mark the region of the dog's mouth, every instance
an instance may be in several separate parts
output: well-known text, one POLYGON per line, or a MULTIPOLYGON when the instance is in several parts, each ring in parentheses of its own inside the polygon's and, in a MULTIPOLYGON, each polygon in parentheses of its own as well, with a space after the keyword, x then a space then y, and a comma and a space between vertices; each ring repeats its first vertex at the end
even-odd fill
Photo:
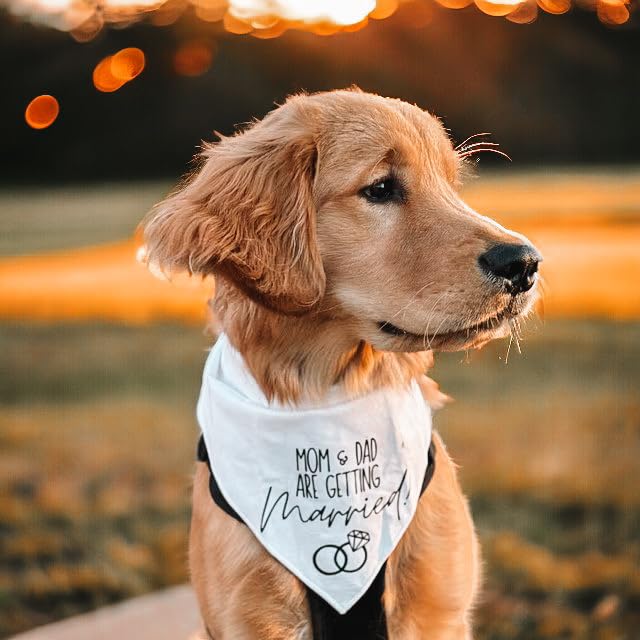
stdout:
POLYGON ((427 330, 420 334, 408 331, 388 321, 379 321, 377 324, 380 331, 410 343, 421 342, 425 349, 454 350, 479 346, 498 336, 505 327, 509 320, 520 314, 510 312, 508 305, 497 313, 477 323, 455 330, 431 333, 427 330))

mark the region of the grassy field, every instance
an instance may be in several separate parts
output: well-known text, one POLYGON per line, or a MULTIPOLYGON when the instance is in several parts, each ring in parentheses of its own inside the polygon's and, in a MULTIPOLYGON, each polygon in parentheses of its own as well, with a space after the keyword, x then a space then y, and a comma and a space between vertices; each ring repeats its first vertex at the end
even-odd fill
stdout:
MULTIPOLYGON (((175 325, 132 329, 114 325, 3 326, 0 331, 0 478, 0 508, 3 534, 0 549, 0 633, 4 634, 186 579, 185 559, 189 506, 189 478, 192 470, 196 435, 194 404, 208 341, 198 330, 175 325)), ((640 323, 623 323, 558 321, 530 329, 521 355, 513 354, 505 364, 506 343, 497 344, 466 359, 454 353, 437 360, 434 376, 457 401, 437 415, 437 424, 460 466, 463 485, 471 497, 487 563, 487 587, 478 614, 479 638, 635 638, 639 622, 640 582, 637 571, 640 554, 640 399, 636 393, 640 372, 640 323)))
MULTIPOLYGON (((101 321, 143 324, 159 320, 203 325, 205 301, 213 285, 198 279, 174 278, 171 283, 154 278, 134 257, 141 242, 131 237, 137 224, 154 201, 161 199, 169 187, 163 183, 148 183, 140 185, 113 185, 26 192, 0 192, 0 274, 0 321, 38 320, 44 322, 75 321, 101 321)), ((640 268, 640 168, 631 168, 614 172, 601 170, 492 174, 470 182, 463 193, 471 205, 505 225, 528 235, 546 257, 543 269, 545 288, 545 311, 549 317, 603 317, 621 319, 640 319, 640 296, 630 294, 636 290, 640 268)))
MULTIPOLYGON (((197 430, 194 413, 202 366, 211 340, 201 332, 205 289, 159 282, 135 265, 131 234, 141 216, 168 188, 159 184, 0 192, 0 637, 72 614, 185 580, 190 490, 197 430)), ((548 320, 532 320, 526 328, 521 354, 502 341, 476 353, 439 355, 433 376, 456 401, 436 415, 436 423, 460 469, 463 485, 471 500, 486 563, 486 584, 476 617, 479 640, 635 640, 640 626, 640 298, 636 293, 640 275, 640 169, 620 171, 563 171, 482 178, 466 190, 471 204, 528 234, 544 249, 548 320)))
POLYGON ((150 182, 141 184, 76 185, 56 188, 0 189, 0 256, 8 256, 40 253, 116 241, 132 236, 136 227, 144 214, 171 188, 167 183, 150 182))

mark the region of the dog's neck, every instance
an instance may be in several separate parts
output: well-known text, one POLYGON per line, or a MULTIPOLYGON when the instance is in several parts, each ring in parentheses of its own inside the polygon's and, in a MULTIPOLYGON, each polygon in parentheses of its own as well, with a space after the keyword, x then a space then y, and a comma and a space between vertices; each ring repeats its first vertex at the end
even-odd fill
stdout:
POLYGON ((287 316, 273 312, 252 301, 231 286, 218 282, 212 306, 219 329, 226 333, 234 347, 242 354, 249 369, 267 397, 294 404, 302 398, 322 399, 333 384, 343 385, 348 395, 356 396, 381 388, 407 384, 413 377, 428 385, 430 381, 424 375, 433 363, 432 352, 406 353, 380 351, 350 333, 348 318, 336 316, 334 305, 329 302, 322 309, 301 317, 287 316))

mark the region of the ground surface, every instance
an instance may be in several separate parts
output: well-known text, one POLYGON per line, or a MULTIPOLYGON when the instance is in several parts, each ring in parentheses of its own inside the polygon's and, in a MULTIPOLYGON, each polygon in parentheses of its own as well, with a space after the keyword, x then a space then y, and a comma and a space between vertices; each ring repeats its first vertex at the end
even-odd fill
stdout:
POLYGON ((203 636, 199 632, 200 625, 196 599, 189 586, 179 586, 135 598, 88 613, 36 628, 16 636, 14 640, 92 640, 110 640, 132 638, 139 640, 202 640, 203 636))
MULTIPOLYGON (((3 516, 0 618, 5 633, 186 580, 185 560, 189 507, 189 478, 193 464, 196 429, 193 411, 207 340, 196 330, 179 326, 128 328, 117 326, 4 326, 0 343, 3 370, 0 374, 0 506, 3 516)), ((478 617, 484 637, 503 638, 560 637, 560 628, 570 637, 582 637, 585 629, 602 629, 601 638, 611 629, 632 631, 640 621, 634 615, 640 602, 640 584, 635 570, 639 562, 640 404, 636 391, 640 370, 640 323, 554 321, 531 333, 523 345, 523 356, 512 353, 506 365, 504 342, 465 359, 459 353, 439 358, 433 375, 457 400, 436 417, 436 423, 460 467, 463 485, 470 496, 488 565, 488 587, 478 617)))
MULTIPOLYGON (((23 274, 14 255, 122 239, 133 230, 140 207, 165 189, 157 185, 144 189, 93 191, 83 202, 93 201, 101 216, 110 216, 110 197, 124 209, 113 228, 78 206, 57 206, 55 220, 45 217, 51 197, 16 195, 0 200, 0 230, 14 229, 10 262, 0 261, 0 437, 0 637, 184 581, 191 476, 196 436, 194 407, 208 340, 197 324, 202 289, 177 288, 155 280, 165 293, 129 281, 134 265, 120 255, 115 273, 104 265, 113 248, 86 250, 84 264, 73 254, 30 258, 30 299, 21 312, 10 311, 12 284, 23 274), (56 264, 67 270, 59 285, 70 294, 46 296, 56 287, 56 264), (120 318, 97 320, 110 305, 120 305, 120 318), (184 295, 185 307, 178 313, 173 298, 184 295), (74 227, 75 241, 58 230, 74 227), (20 209, 32 212, 20 222, 20 209)), ((640 463, 640 313, 636 316, 640 219, 637 174, 623 175, 611 190, 611 175, 518 178, 519 182, 493 177, 471 194, 478 206, 548 244, 544 248, 555 297, 545 321, 529 322, 520 354, 513 347, 506 363, 507 343, 497 343, 479 353, 440 355, 433 375, 456 400, 436 416, 436 424, 460 466, 463 486, 470 496, 487 566, 486 588, 477 615, 478 638, 534 640, 545 638, 634 639, 640 626, 640 463), (589 291, 613 290, 605 304, 589 291), (609 278, 601 279, 600 264, 609 269, 609 278), (540 190, 547 194, 537 206, 540 190)))

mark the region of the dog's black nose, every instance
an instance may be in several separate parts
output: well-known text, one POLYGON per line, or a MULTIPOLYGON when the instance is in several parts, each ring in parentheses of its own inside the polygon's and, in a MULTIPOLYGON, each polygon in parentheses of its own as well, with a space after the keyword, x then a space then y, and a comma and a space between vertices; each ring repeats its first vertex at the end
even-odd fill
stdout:
POLYGON ((533 285, 535 281, 535 275, 538 269, 538 265, 542 258, 535 248, 528 244, 504 244, 496 244, 480 256, 478 260, 481 267, 487 274, 502 281, 509 292, 515 294, 528 291, 533 285))

